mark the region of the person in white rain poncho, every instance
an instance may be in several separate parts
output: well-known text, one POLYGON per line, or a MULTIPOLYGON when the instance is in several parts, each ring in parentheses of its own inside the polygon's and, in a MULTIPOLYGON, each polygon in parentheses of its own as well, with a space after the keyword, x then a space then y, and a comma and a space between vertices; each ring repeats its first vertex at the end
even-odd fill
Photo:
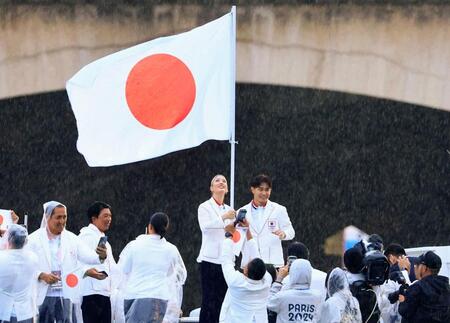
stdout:
POLYGON ((147 229, 149 234, 141 235, 127 245, 120 255, 118 266, 126 277, 122 283, 124 304, 125 321, 130 323, 143 322, 161 323, 164 319, 169 322, 176 322, 175 317, 179 318, 182 292, 181 287, 184 283, 186 276, 186 270, 178 249, 164 238, 169 224, 169 217, 163 213, 156 213, 151 216, 147 229))
POLYGON ((35 287, 37 275, 36 269, 37 265, 37 257, 29 251, 23 249, 27 239, 27 230, 23 227, 13 223, 6 232, 5 237, 7 241, 7 250, 0 251, 0 322, 11 322, 32 323, 36 312, 36 306, 35 287))
POLYGON ((99 248, 92 250, 85 246, 76 235, 65 229, 67 218, 67 208, 61 203, 52 201, 43 204, 44 212, 41 227, 29 236, 28 248, 38 256, 38 273, 37 306, 39 306, 39 322, 69 322, 76 321, 72 304, 79 304, 81 300, 80 288, 81 282, 85 274, 90 275, 84 264, 96 265, 101 263, 106 257, 106 248, 99 248))
POLYGON ((328 298, 323 306, 319 323, 358 323, 362 322, 358 300, 352 296, 346 274, 341 268, 336 268, 330 273, 327 284, 328 298))
POLYGON ((268 301, 267 308, 272 311, 277 313, 277 323, 288 322, 317 322, 323 302, 321 291, 310 289, 312 272, 312 267, 309 261, 304 259, 296 259, 291 265, 287 265, 279 269, 277 276, 277 280, 273 283, 270 292, 270 296, 268 301), (281 290, 282 285, 281 281, 285 278, 288 273, 290 274, 289 284, 285 289, 281 290))

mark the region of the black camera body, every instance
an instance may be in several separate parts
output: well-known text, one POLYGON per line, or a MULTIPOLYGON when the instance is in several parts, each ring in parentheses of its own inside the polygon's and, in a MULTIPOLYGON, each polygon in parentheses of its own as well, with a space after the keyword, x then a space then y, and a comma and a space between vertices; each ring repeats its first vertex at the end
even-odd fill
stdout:
POLYGON ((369 285, 374 286, 382 285, 389 277, 389 271, 390 265, 387 259, 384 255, 381 250, 381 245, 377 243, 369 243, 363 240, 362 240, 354 246, 360 250, 364 256, 363 261, 363 268, 362 272, 365 276, 365 280, 369 285))

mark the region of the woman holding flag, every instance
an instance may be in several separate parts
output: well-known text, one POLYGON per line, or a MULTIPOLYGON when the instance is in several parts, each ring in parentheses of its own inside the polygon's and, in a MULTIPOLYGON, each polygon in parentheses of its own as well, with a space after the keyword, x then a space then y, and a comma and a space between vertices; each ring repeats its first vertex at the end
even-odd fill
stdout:
POLYGON ((220 309, 227 289, 227 285, 222 272, 221 263, 222 246, 225 232, 224 227, 235 219, 236 212, 229 206, 224 203, 225 196, 228 192, 228 185, 225 177, 219 174, 213 177, 210 184, 211 198, 201 204, 198 209, 198 218, 199 224, 202 234, 202 244, 197 261, 200 265, 201 282, 202 290, 202 302, 200 316, 200 323, 213 323, 219 321, 220 309))

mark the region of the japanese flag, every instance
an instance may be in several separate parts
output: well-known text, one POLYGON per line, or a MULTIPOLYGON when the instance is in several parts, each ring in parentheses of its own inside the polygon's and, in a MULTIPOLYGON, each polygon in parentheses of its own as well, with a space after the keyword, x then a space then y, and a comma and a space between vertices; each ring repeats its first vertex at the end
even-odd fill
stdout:
POLYGON ((8 229, 8 228, 13 222, 11 212, 12 214, 11 210, 1 209, 0 210, 0 229, 4 230, 8 229))
POLYGON ((76 120, 79 135, 77 145, 78 151, 83 154, 89 166, 109 166, 134 162, 157 157, 171 152, 196 146, 209 139, 222 140, 230 140, 231 128, 231 110, 235 84, 234 73, 235 55, 234 51, 235 33, 232 12, 205 25, 175 36, 159 38, 118 52, 95 61, 84 67, 67 82, 66 87, 76 120))

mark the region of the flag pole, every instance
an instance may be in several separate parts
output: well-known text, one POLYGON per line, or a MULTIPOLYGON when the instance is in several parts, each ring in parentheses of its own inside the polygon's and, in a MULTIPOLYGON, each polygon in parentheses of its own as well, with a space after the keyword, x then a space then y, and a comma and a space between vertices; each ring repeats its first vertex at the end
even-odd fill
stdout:
POLYGON ((232 62, 231 73, 231 83, 232 81, 230 97, 231 105, 231 136, 230 140, 231 148, 230 173, 230 205, 234 210, 234 197, 235 175, 235 146, 237 142, 235 140, 235 97, 236 75, 236 6, 232 6, 231 13, 232 18, 231 37, 231 58, 232 62))

